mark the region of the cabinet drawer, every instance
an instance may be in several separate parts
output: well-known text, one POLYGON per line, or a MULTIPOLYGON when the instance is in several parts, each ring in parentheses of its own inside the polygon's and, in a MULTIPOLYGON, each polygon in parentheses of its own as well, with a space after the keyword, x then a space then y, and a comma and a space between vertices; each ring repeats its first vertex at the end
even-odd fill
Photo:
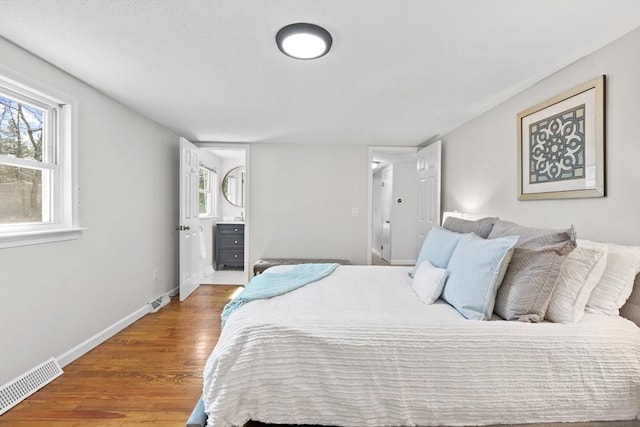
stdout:
POLYGON ((244 234, 244 224, 217 224, 217 231, 221 234, 244 234))
POLYGON ((236 265, 244 263, 244 250, 236 250, 230 249, 228 250, 224 250, 219 253, 219 258, 218 263, 221 264, 228 264, 226 265, 236 264, 236 265))
POLYGON ((216 225, 216 230, 214 240, 214 265, 217 270, 219 266, 236 267, 244 267, 244 224, 220 223, 216 225))
POLYGON ((218 244, 221 249, 224 248, 225 250, 229 248, 244 248, 244 234, 234 235, 229 235, 221 234, 219 238, 218 244))

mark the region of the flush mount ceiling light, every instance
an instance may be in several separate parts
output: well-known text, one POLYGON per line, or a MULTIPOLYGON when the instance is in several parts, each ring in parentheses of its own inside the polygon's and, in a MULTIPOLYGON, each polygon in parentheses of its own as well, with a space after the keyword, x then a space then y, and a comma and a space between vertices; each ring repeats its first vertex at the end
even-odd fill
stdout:
POLYGON ((308 23, 295 23, 286 26, 279 30, 276 36, 276 41, 279 49, 288 56, 298 59, 315 59, 323 56, 330 50, 332 43, 332 38, 329 32, 323 28, 317 25, 308 23))

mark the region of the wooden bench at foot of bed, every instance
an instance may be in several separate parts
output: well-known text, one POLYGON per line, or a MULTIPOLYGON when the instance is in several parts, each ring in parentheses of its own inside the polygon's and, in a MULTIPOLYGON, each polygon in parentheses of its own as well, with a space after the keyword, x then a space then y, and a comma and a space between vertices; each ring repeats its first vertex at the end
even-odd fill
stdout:
POLYGON ((253 272, 254 276, 262 273, 268 268, 279 265, 291 265, 307 263, 337 263, 343 265, 348 265, 352 264, 348 260, 340 259, 316 259, 294 258, 261 258, 253 266, 253 272))

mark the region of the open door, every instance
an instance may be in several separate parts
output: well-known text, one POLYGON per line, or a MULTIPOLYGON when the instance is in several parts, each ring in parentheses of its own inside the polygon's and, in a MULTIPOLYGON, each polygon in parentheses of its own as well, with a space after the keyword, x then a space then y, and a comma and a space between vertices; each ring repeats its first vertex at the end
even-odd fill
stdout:
POLYGON ((418 253, 427 234, 432 227, 440 224, 441 210, 441 141, 437 141, 418 151, 417 156, 418 201, 418 238, 417 247, 418 253))
POLYGON ((199 285, 199 204, 198 200, 199 190, 199 168, 198 147, 183 138, 180 138, 180 196, 180 224, 176 227, 179 233, 180 271, 180 301, 184 301, 199 285))

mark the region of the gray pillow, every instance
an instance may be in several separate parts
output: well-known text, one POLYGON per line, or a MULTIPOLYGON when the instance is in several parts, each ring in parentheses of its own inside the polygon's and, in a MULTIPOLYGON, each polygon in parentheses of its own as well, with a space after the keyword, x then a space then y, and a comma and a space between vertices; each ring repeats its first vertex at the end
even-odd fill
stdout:
POLYGON ((572 227, 566 230, 554 230, 525 227, 507 221, 497 220, 488 238, 494 238, 517 235, 519 238, 514 250, 512 258, 502 283, 498 291, 494 311, 498 315, 507 320, 515 320, 527 322, 542 322, 559 275, 561 266, 565 256, 575 248, 575 233, 572 227))
POLYGON ((463 233, 468 233, 472 232, 485 239, 489 236, 493 228, 494 224, 499 218, 489 217, 484 218, 474 221, 466 220, 454 217, 448 217, 443 224, 443 228, 447 229, 454 232, 463 233))

